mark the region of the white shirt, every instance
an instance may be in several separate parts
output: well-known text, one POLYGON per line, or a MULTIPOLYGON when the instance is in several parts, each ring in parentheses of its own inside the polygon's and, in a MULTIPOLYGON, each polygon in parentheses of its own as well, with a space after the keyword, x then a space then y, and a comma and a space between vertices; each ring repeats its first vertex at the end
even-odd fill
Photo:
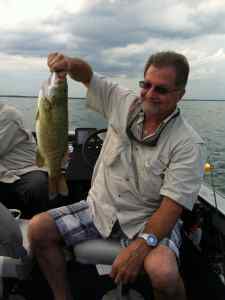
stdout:
POLYGON ((199 136, 180 115, 172 120, 162 132, 156 146, 150 147, 129 139, 126 133, 128 112, 131 104, 137 97, 134 92, 122 88, 94 73, 88 92, 88 107, 102 114, 109 122, 107 134, 99 157, 94 170, 92 181, 92 186, 89 192, 88 200, 93 216, 95 225, 104 237, 108 237, 117 218, 122 229, 129 238, 133 238, 139 231, 143 230, 146 223, 150 217, 160 206, 163 196, 167 196, 188 209, 192 209, 197 197, 203 177, 204 153, 203 141, 199 136))
POLYGON ((22 117, 18 111, 14 107, 4 104, 0 104, 0 182, 10 183, 14 182, 19 179, 21 175, 34 170, 41 170, 36 165, 36 144, 31 132, 27 131, 24 127, 22 117))

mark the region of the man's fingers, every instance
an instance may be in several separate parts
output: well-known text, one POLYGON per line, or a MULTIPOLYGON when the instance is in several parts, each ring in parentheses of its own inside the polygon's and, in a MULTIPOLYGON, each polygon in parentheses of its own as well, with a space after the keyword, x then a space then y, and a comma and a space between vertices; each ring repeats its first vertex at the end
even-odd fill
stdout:
POLYGON ((139 253, 135 250, 135 251, 131 249, 133 251, 126 251, 129 249, 126 249, 117 257, 113 264, 111 273, 110 275, 116 284, 120 282, 124 283, 125 284, 129 282, 133 282, 136 278, 139 271, 143 263, 143 262, 142 258, 140 261, 139 253))
POLYGON ((114 281, 117 285, 120 281, 121 282, 125 284, 126 282, 125 274, 123 269, 120 269, 122 270, 118 271, 114 279, 114 281))
POLYGON ((127 284, 129 282, 133 281, 133 272, 130 271, 127 265, 125 265, 121 267, 116 271, 118 272, 113 273, 111 277, 113 278, 115 283, 118 284, 120 282, 124 283, 122 284, 127 284))
POLYGON ((48 56, 47 62, 49 67, 50 69, 51 67, 54 62, 56 57, 57 57, 58 53, 56 52, 52 53, 51 52, 48 56))
POLYGON ((50 53, 48 56, 48 65, 51 71, 59 72, 62 73, 62 76, 65 76, 65 72, 66 74, 68 70, 68 63, 65 56, 63 54, 56 52, 54 53, 50 53), (64 75, 63 73, 64 71, 64 75))
POLYGON ((117 272, 117 268, 113 266, 112 265, 112 269, 111 272, 109 276, 113 279, 116 277, 117 272))

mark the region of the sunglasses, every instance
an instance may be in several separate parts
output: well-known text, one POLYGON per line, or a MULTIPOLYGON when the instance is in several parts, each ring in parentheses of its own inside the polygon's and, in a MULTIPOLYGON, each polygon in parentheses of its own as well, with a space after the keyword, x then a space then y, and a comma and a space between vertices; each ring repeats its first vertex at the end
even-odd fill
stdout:
POLYGON ((139 87, 146 90, 149 90, 153 88, 153 90, 157 93, 162 95, 166 95, 166 94, 174 92, 179 90, 180 89, 175 89, 171 90, 164 86, 158 85, 154 85, 149 81, 139 81, 139 87))

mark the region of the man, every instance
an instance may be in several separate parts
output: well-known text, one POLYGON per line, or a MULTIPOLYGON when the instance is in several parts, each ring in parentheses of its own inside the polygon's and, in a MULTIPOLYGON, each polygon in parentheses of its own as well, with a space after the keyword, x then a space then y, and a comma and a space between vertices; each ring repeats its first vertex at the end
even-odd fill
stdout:
POLYGON ((109 238, 117 231, 131 240, 128 246, 122 250, 113 263, 111 276, 116 283, 121 282, 126 283, 134 280, 142 268, 147 272, 154 289, 155 299, 185 299, 185 291, 178 267, 180 242, 179 219, 184 208, 191 210, 198 194, 203 172, 203 141, 198 135, 184 120, 177 105, 184 94, 189 71, 189 64, 183 55, 173 52, 159 52, 149 58, 144 71, 144 80, 140 82, 141 91, 139 98, 134 92, 124 89, 92 71, 91 67, 81 59, 67 57, 58 53, 49 54, 48 63, 50 70, 58 72, 63 76, 67 73, 75 80, 83 83, 88 88, 88 107, 101 113, 109 122, 107 134, 93 174, 92 185, 87 200, 59 210, 53 210, 35 217, 31 220, 29 234, 32 248, 47 279, 53 291, 55 300, 72 299, 66 279, 65 261, 60 246, 63 239, 68 247, 84 240, 98 237, 109 238))
POLYGON ((23 121, 20 112, 13 107, 2 103, 0 106, 0 200, 7 208, 16 208, 21 210, 24 217, 30 217, 47 209, 48 205, 48 180, 47 173, 36 166, 36 144, 31 132, 27 131, 24 127, 23 121))

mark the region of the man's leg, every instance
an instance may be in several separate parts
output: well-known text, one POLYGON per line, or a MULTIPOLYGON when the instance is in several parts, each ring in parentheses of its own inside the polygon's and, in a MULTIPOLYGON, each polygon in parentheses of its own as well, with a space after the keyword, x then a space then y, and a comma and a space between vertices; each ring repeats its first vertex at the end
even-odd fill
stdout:
POLYGON ((42 213, 32 218, 30 222, 28 235, 31 244, 31 248, 33 252, 37 259, 41 269, 45 276, 53 292, 55 300, 71 300, 72 298, 67 279, 66 266, 65 260, 61 245, 61 239, 59 233, 55 224, 51 216, 47 213, 42 213))
POLYGON ((144 263, 144 267, 151 281, 154 291, 154 295, 156 300, 186 300, 185 290, 182 278, 180 276, 175 253, 165 245, 159 245, 157 248, 153 249, 150 253, 145 259, 144 263))

